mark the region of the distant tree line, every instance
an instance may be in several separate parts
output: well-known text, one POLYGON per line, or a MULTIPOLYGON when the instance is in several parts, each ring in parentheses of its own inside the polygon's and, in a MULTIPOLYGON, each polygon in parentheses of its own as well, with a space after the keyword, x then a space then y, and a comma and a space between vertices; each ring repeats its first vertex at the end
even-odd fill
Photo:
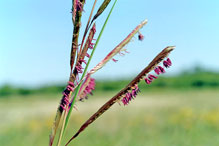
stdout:
MULTIPOLYGON (((198 88, 196 89, 213 88, 219 88, 219 73, 215 72, 206 71, 199 68, 197 68, 192 71, 188 72, 184 72, 178 75, 168 77, 164 76, 159 77, 159 79, 157 79, 149 85, 146 85, 143 80, 139 85, 141 90, 147 91, 150 90, 158 88, 167 89, 193 89, 198 88)), ((33 94, 40 94, 61 93, 66 85, 62 84, 64 85, 58 85, 48 86, 37 88, 20 88, 7 85, 0 87, 0 97, 4 97, 12 95, 21 95, 23 96, 33 94)), ((118 91, 124 87, 129 81, 128 77, 127 79, 114 81, 102 80, 96 81, 96 88, 95 92, 97 92, 118 91)))

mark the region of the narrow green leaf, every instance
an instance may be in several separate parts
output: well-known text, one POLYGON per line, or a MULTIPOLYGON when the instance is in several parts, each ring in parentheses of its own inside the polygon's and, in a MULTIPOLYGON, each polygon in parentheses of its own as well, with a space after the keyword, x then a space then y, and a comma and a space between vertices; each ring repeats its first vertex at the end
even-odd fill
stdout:
POLYGON ((97 12, 94 16, 91 22, 91 23, 100 16, 109 4, 111 1, 112 0, 104 0, 104 1, 100 7, 99 8, 97 12))

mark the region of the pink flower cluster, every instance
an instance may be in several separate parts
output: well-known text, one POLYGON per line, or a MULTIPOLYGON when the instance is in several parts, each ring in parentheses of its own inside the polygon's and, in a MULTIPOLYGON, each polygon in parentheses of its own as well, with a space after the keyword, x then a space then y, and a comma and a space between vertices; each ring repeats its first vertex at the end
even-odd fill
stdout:
MULTIPOLYGON (((78 74, 79 73, 83 73, 83 69, 85 68, 82 67, 82 63, 87 64, 86 60, 81 58, 75 67, 75 68, 78 74)), ((96 43, 92 43, 92 40, 95 40, 93 39, 94 38, 88 40, 88 47, 89 49, 93 49, 93 48, 95 44, 96 43)), ((95 35, 96 29, 95 25, 94 27, 92 27, 91 31, 93 31, 93 35, 94 33, 95 35)), ((86 52, 85 56, 88 58, 90 58, 90 54, 89 54, 86 52)))
POLYGON ((83 11, 83 4, 79 1, 81 0, 75 0, 76 5, 75 9, 76 7, 79 11, 83 11))
POLYGON ((135 86, 131 91, 132 92, 127 92, 125 95, 125 97, 123 97, 122 101, 124 105, 128 105, 130 101, 136 97, 138 92, 140 92, 140 91, 137 84, 135 86))
MULTIPOLYGON (((138 92, 140 92, 140 91, 137 84, 136 84, 132 90, 130 91, 132 92, 128 92, 124 95, 126 96, 122 98, 122 101, 124 105, 128 105, 130 101, 136 97, 138 92)), ((164 67, 167 68, 169 68, 172 64, 171 60, 168 57, 166 61, 165 59, 163 62, 163 66, 165 67, 159 66, 157 66, 154 70, 154 72, 158 75, 165 73, 165 71, 164 67)), ((148 84, 150 84, 153 80, 158 78, 157 76, 150 74, 149 73, 145 79, 145 82, 148 84)))
POLYGON ((166 59, 168 60, 163 61, 163 65, 167 68, 171 66, 172 64, 171 60, 168 58, 166 59))
POLYGON ((145 81, 148 85, 149 84, 155 79, 157 79, 157 76, 151 74, 150 73, 146 79, 145 77, 145 81))
MULTIPOLYGON (((163 66, 165 67, 159 66, 157 66, 154 70, 154 72, 158 75, 165 73, 165 71, 164 67, 167 68, 169 68, 172 64, 171 60, 168 58, 166 58, 168 59, 163 61, 163 66)), ((155 79, 157 79, 157 76, 150 74, 145 78, 145 82, 148 84, 149 84, 155 79)))
MULTIPOLYGON (((95 85, 95 79, 94 78, 90 78, 89 84, 88 84, 82 92, 84 92, 80 94, 82 94, 80 97, 80 101, 83 101, 84 97, 86 100, 88 97, 87 98, 88 94, 92 94, 92 92, 95 88, 96 83, 95 85)), ((82 85, 83 87, 83 84, 82 85)))
POLYGON ((69 100, 70 96, 69 98, 70 92, 72 92, 74 89, 74 83, 73 83, 69 81, 67 86, 65 90, 63 92, 63 97, 60 104, 60 110, 66 110, 66 106, 70 105, 69 104, 69 100))

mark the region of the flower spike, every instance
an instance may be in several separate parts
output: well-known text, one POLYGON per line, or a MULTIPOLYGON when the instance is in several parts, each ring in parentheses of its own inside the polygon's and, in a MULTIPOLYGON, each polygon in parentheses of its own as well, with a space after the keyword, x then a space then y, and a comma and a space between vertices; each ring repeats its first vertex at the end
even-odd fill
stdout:
POLYGON ((100 69, 110 60, 117 54, 123 50, 124 50, 124 48, 131 40, 135 35, 143 26, 147 24, 147 20, 145 20, 139 24, 125 39, 110 52, 105 58, 92 69, 89 73, 92 74, 99 70, 100 69))
POLYGON ((78 11, 78 5, 80 5, 81 9, 83 9, 85 1, 86 0, 73 0, 72 15, 72 19, 74 27, 72 39, 71 54, 70 58, 70 62, 71 72, 73 69, 73 67, 75 63, 75 57, 78 51, 78 44, 79 34, 81 26, 81 23, 82 11, 78 11))
POLYGON ((69 101, 70 96, 69 98, 70 94, 70 91, 71 93, 74 89, 74 83, 69 81, 67 86, 65 90, 64 90, 62 94, 63 94, 63 97, 60 103, 60 110, 66 110, 66 106, 67 108, 70 102, 69 101))
MULTIPOLYGON (((128 104, 131 98, 128 95, 130 90, 134 90, 138 91, 140 89, 136 88, 136 86, 140 81, 160 63, 169 55, 171 51, 173 51, 175 47, 173 46, 169 46, 171 47, 167 47, 155 57, 147 67, 140 73, 124 88, 117 94, 113 97, 107 102, 94 114, 84 123, 73 137, 69 140, 65 146, 66 146, 83 131, 93 122, 99 117, 106 111, 114 104, 120 100, 122 100, 123 104, 126 105, 128 104)), ((130 95, 132 96, 133 94, 136 95, 134 92, 130 95)))

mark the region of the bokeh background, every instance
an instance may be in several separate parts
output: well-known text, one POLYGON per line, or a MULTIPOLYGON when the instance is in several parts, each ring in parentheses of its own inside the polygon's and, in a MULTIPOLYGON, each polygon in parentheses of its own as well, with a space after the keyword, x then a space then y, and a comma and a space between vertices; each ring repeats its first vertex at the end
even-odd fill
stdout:
MULTIPOLYGON (((118 0, 117 4, 102 37, 90 66, 96 65, 109 52, 138 24, 147 17, 149 23, 140 31, 145 37, 144 42, 138 42, 137 37, 126 47, 130 53, 123 57, 117 56, 118 63, 112 61, 94 75, 96 82, 96 89, 86 102, 77 103, 78 111, 73 112, 69 128, 66 135, 66 141, 70 138, 85 120, 110 98, 122 88, 136 75, 164 48, 169 45, 175 45, 176 49, 170 56, 174 65, 163 75, 149 86, 144 83, 140 83, 141 94, 126 107, 116 105, 95 122, 70 145, 79 146, 187 146, 204 146, 208 145, 215 146, 219 145, 219 65, 218 61, 219 47, 219 28, 219 2, 215 0, 192 0, 176 1, 172 0, 160 1, 152 1, 142 0, 136 1, 118 0)), ((72 32, 71 9, 71 1, 56 1, 0 0, 0 7, 0 126, 0 146, 25 146, 29 145, 36 146, 48 144, 48 138, 57 107, 69 76, 70 67, 69 63, 72 32)), ((82 20, 82 31, 88 17, 93 1, 87 1, 82 20)), ((97 32, 99 32, 110 8, 97 20, 97 32)), ((98 1, 97 5, 101 5, 102 1, 98 1)))

